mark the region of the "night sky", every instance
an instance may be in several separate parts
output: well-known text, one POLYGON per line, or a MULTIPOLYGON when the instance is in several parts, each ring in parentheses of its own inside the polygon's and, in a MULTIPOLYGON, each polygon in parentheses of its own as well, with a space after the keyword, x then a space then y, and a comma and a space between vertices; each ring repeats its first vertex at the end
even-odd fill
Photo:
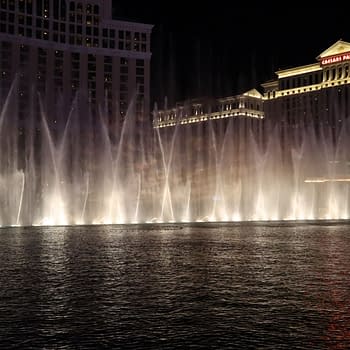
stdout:
POLYGON ((350 31, 347 11, 338 2, 328 3, 304 1, 256 2, 248 1, 234 2, 202 2, 200 7, 195 8, 195 2, 164 1, 159 4, 155 1, 127 2, 114 1, 113 16, 117 19, 133 20, 154 25, 152 36, 152 101, 156 101, 161 105, 166 95, 170 105, 176 101, 203 96, 228 96, 243 92, 254 87, 261 90, 260 84, 267 80, 273 79, 275 70, 313 63, 319 54, 339 39, 350 41, 350 31))

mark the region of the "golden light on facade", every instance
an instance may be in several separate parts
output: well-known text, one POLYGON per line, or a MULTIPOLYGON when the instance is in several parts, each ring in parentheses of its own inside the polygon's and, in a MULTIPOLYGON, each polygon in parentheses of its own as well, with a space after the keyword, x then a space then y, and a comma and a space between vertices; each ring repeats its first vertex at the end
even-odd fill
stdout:
POLYGON ((318 183, 335 182, 350 182, 350 178, 312 178, 304 180, 305 183, 318 183))
POLYGON ((297 75, 309 73, 318 71, 322 70, 322 69, 319 64, 320 63, 314 63, 312 64, 311 64, 294 68, 287 69, 278 71, 276 73, 279 79, 280 78, 284 78, 288 77, 293 76, 293 77, 297 75))

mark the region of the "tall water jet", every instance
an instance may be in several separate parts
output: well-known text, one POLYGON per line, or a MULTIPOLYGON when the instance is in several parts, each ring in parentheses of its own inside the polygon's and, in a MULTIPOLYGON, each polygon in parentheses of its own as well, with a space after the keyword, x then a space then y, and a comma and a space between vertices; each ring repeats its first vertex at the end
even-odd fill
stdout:
MULTIPOLYGON (((0 120, 1 149, 0 154, 0 222, 1 226, 14 225, 50 225, 136 223, 145 222, 284 220, 346 219, 350 218, 349 197, 349 119, 344 118, 336 133, 329 124, 318 125, 311 123, 302 127, 288 129, 285 125, 267 120, 242 117, 227 117, 223 120, 218 119, 206 120, 198 114, 194 123, 181 123, 182 119, 174 116, 168 128, 153 128, 151 122, 138 123, 132 103, 122 123, 111 127, 108 123, 108 111, 100 108, 98 119, 94 120, 91 113, 86 114, 79 110, 78 96, 73 102, 61 126, 52 125, 51 113, 41 105, 39 121, 34 119, 34 109, 29 111, 25 126, 21 126, 22 121, 17 118, 16 105, 12 88, 2 108, 0 120)), ((33 106, 40 104, 40 97, 33 92, 33 106)))

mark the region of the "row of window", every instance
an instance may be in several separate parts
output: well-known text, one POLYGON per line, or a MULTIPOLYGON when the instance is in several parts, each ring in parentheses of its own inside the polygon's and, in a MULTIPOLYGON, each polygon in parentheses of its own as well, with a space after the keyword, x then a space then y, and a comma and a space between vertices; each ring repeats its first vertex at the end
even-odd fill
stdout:
MULTIPOLYGON (((36 14, 38 16, 45 16, 47 17, 51 15, 55 18, 62 18, 66 17, 67 11, 66 0, 52 0, 52 6, 50 6, 50 0, 8 0, 0 0, 0 8, 5 10, 18 12, 32 15, 36 14)), ((99 14, 99 6, 95 4, 90 4, 76 3, 72 1, 69 6, 69 11, 73 12, 84 13, 88 15, 92 14, 97 15, 99 14)))
MULTIPOLYGON (((70 33, 68 37, 65 32, 57 31, 53 31, 50 38, 49 30, 45 28, 40 28, 35 30, 31 29, 34 27, 18 26, 17 33, 14 25, 0 22, 0 33, 17 34, 22 36, 44 40, 51 40, 55 42, 65 43, 68 41, 72 45, 92 47, 100 47, 110 49, 115 49, 116 47, 114 39, 104 38, 99 38, 99 29, 96 27, 87 27, 84 34, 78 34, 83 31, 80 25, 72 28, 69 28, 75 31, 70 33)), ((119 41, 118 45, 118 49, 121 50, 143 52, 147 52, 147 47, 146 42, 119 41)), ((47 26, 44 22, 45 27, 47 26)))
MULTIPOLYGON (((11 47, 6 43, 2 43, 1 48, 2 54, 1 69, 5 63, 10 64, 11 51, 11 47)), ((137 79, 139 83, 144 83, 144 60, 138 59, 136 62, 136 73, 137 79)), ((127 78, 129 73, 128 59, 124 58, 120 58, 120 74, 127 78)), ((28 63, 29 58, 29 46, 23 45, 20 48, 20 62, 28 63)), ((80 69, 80 53, 71 53, 71 59, 72 69, 79 71, 80 69)), ((46 65, 47 55, 47 50, 38 47, 38 65, 46 65)), ((112 73, 112 56, 104 56, 104 73, 112 73)), ((88 57, 88 70, 91 72, 95 72, 97 68, 96 63, 96 56, 89 54, 88 57)), ((64 52, 60 50, 56 50, 54 53, 55 61, 60 60, 62 68, 63 69, 64 52)))
MULTIPOLYGON (((129 61, 127 58, 120 58, 120 92, 119 96, 120 112, 123 116, 127 112, 128 102, 128 77, 129 69, 128 65, 129 61)), ((40 91, 45 92, 48 57, 47 50, 38 47, 37 54, 38 63, 37 70, 37 86, 40 91)), ((112 109, 112 76, 113 58, 110 56, 104 56, 104 89, 108 110, 112 109)), ((92 104, 96 103, 96 56, 89 54, 87 63, 88 73, 88 79, 87 83, 89 100, 92 104)), ((54 84, 56 89, 61 90, 63 87, 64 51, 59 50, 54 51, 54 84)), ((138 92, 136 108, 139 112, 143 108, 144 90, 144 60, 138 58, 136 61, 137 76, 138 92)), ((73 92, 79 90, 80 80, 80 53, 71 53, 71 84, 73 92)), ((9 57, 11 57, 11 44, 4 42, 0 44, 2 51, 0 63, 3 76, 10 71, 10 66, 9 57), (2 69, 9 68, 7 72, 2 69)), ((20 67, 22 67, 22 77, 24 77, 23 72, 28 65, 30 54, 29 46, 21 45, 20 50, 20 67)), ((27 90, 25 85, 29 81, 21 78, 21 86, 20 93, 21 101, 25 100, 27 90)))
MULTIPOLYGON (((22 77, 24 77, 25 71, 29 67, 28 63, 32 58, 37 57, 36 84, 39 91, 45 93, 47 81, 47 76, 49 60, 49 50, 42 48, 35 49, 26 45, 21 45, 19 49, 19 63, 22 68, 22 77)), ((126 115, 129 104, 129 78, 130 70, 128 58, 120 58, 119 74, 120 80, 119 90, 118 110, 122 116, 126 115)), ((103 56, 103 82, 105 105, 109 112, 115 108, 113 100, 112 75, 113 67, 113 62, 117 59, 110 56, 103 56)), ((11 43, 7 42, 0 42, 0 71, 4 78, 1 84, 2 88, 5 88, 10 80, 13 72, 13 57, 14 50, 11 43)), ((65 60, 69 58, 66 52, 56 49, 53 53, 53 81, 55 89, 62 91, 63 86, 64 68, 65 60)), ((143 108, 145 87, 144 74, 145 63, 143 59, 135 59, 135 71, 137 90, 136 102, 135 106, 137 112, 142 112, 143 108)), ((88 56, 87 69, 88 67, 87 78, 88 96, 91 103, 96 105, 96 82, 97 56, 89 54, 88 56)), ((71 75, 70 80, 73 94, 80 88, 81 76, 81 53, 70 53, 70 58, 71 75)), ((21 103, 25 102, 30 83, 29 79, 21 79, 20 91, 21 103)), ((109 36, 115 36, 115 33, 108 31, 109 36)))
POLYGON ((292 78, 281 79, 279 82, 279 86, 280 90, 290 89, 295 88, 321 83, 322 79, 322 74, 321 72, 317 72, 315 73, 307 74, 307 75, 291 77, 292 78))

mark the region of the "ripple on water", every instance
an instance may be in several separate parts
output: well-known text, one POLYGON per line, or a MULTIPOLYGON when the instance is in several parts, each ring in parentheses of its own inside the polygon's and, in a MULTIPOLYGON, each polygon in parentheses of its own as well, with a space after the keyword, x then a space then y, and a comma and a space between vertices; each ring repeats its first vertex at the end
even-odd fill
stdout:
POLYGON ((0 348, 118 348, 133 349, 156 348, 202 348, 317 349, 346 348, 350 341, 350 308, 349 304, 350 248, 349 226, 343 223, 338 225, 236 225, 204 225, 150 225, 26 228, 3 229, 0 233, 0 284, 6 287, 0 288, 0 348))

